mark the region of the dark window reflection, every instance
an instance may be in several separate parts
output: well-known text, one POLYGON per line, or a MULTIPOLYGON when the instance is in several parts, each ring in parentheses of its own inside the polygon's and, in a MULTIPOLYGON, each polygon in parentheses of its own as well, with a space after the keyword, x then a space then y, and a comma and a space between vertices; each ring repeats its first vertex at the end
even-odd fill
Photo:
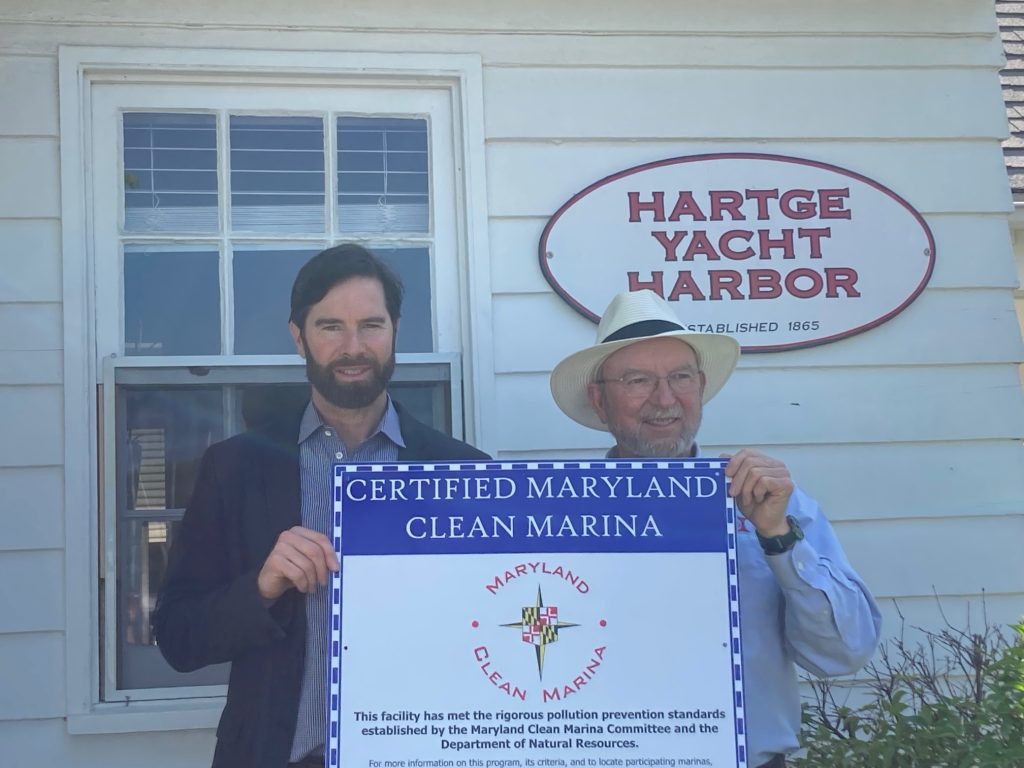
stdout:
POLYGON ((178 388, 121 386, 117 394, 119 450, 117 456, 119 477, 118 510, 119 574, 118 583, 119 650, 118 679, 120 688, 134 688, 218 684, 226 681, 226 665, 186 675, 174 673, 159 654, 150 632, 151 614, 155 607, 158 588, 166 569, 168 555, 182 513, 193 490, 201 457, 206 448, 225 437, 224 394, 222 386, 178 388))
POLYGON ((397 352, 427 352, 434 351, 430 255, 429 250, 424 247, 392 249, 374 248, 374 252, 394 270, 402 280, 405 289, 400 326, 397 341, 397 352))
POLYGON ((219 256, 216 251, 157 250, 140 247, 126 247, 124 255, 124 346, 126 355, 215 355, 221 352, 219 256))
POLYGON ((125 113, 123 117, 124 213, 126 230, 131 232, 212 231, 217 230, 217 180, 216 117, 210 114, 158 113, 125 113))
POLYGON ((287 290, 282 290, 282 286, 291 286, 300 268, 318 251, 314 250, 235 250, 233 258, 235 313, 235 354, 295 354, 295 346, 287 326, 290 310, 290 302, 287 290))
MULTIPOLYGON (((210 445, 240 431, 263 428, 271 421, 285 416, 293 421, 309 401, 309 385, 304 383, 190 386, 148 385, 119 385, 116 398, 119 449, 117 454, 118 484, 118 686, 122 689, 173 687, 222 684, 227 682, 228 665, 218 665, 186 674, 177 673, 165 663, 149 630, 160 584, 165 575, 170 549, 180 529, 181 518, 193 491, 202 455, 210 445)), ((394 381, 388 390, 416 419, 451 434, 450 389, 448 382, 394 381)))
MULTIPOLYGON (((292 285, 300 268, 317 250, 285 250, 254 249, 234 251, 233 266, 235 306, 235 354, 293 354, 296 348, 287 327, 290 309, 288 296, 280 287, 292 285)), ((428 352, 434 349, 430 251, 425 247, 395 248, 377 248, 370 246, 372 250, 397 272, 405 289, 397 352, 428 352)))
POLYGON ((324 123, 320 117, 260 116, 230 116, 231 212, 234 229, 251 231, 324 232, 325 218, 324 123))
POLYGON ((339 117, 337 121, 337 140, 338 218, 341 229, 346 232, 425 232, 429 230, 429 176, 428 125, 426 119, 351 117, 339 117))

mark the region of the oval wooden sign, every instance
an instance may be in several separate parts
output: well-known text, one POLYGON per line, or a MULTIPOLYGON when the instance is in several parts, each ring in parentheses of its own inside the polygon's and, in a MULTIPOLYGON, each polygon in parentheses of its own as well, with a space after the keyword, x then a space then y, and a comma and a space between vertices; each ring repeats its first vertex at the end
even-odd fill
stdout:
POLYGON ((884 323, 908 306, 927 285, 936 259, 933 235, 920 213, 892 190, 858 173, 817 161, 767 154, 735 153, 677 157, 633 167, 595 182, 571 198, 548 220, 538 248, 541 268, 550 285, 574 309, 595 322, 614 295, 625 290, 655 290, 677 308, 682 324, 693 331, 726 333, 738 339, 746 352, 766 352, 801 348, 843 339, 884 323))

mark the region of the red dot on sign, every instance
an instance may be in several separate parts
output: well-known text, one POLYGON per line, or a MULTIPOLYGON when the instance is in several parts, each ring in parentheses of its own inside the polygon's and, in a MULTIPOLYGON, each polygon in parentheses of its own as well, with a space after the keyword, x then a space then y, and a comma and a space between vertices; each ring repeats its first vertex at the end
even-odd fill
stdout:
POLYGON ((606 627, 607 625, 607 621, 603 619, 599 621, 599 623, 601 627, 606 627))
POLYGON ((479 627, 479 623, 477 620, 473 620, 472 623, 472 627, 475 628, 479 627))

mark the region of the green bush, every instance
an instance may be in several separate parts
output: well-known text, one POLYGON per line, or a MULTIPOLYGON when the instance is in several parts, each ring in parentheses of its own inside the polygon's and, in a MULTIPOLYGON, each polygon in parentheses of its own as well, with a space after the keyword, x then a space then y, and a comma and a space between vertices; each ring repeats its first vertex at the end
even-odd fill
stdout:
POLYGON ((833 680, 810 679, 812 694, 803 707, 802 756, 791 760, 792 766, 843 768, 1024 768, 1024 623, 1006 631, 987 624, 981 633, 949 626, 939 631, 923 630, 922 642, 908 645, 902 635, 883 644, 877 659, 866 667, 867 680, 857 683, 868 695, 866 703, 849 706, 850 689, 833 680))

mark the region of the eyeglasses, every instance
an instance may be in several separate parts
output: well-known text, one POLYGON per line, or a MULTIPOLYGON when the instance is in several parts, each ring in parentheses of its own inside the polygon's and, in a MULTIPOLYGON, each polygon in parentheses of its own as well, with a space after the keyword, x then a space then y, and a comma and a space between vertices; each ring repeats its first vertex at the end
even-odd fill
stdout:
POLYGON ((597 379, 594 383, 603 384, 615 383, 620 385, 629 397, 649 397, 656 389, 662 379, 666 380, 670 389, 677 394, 684 394, 692 390, 698 380, 698 372, 693 369, 680 369, 661 377, 652 372, 640 371, 628 371, 618 378, 597 379))

